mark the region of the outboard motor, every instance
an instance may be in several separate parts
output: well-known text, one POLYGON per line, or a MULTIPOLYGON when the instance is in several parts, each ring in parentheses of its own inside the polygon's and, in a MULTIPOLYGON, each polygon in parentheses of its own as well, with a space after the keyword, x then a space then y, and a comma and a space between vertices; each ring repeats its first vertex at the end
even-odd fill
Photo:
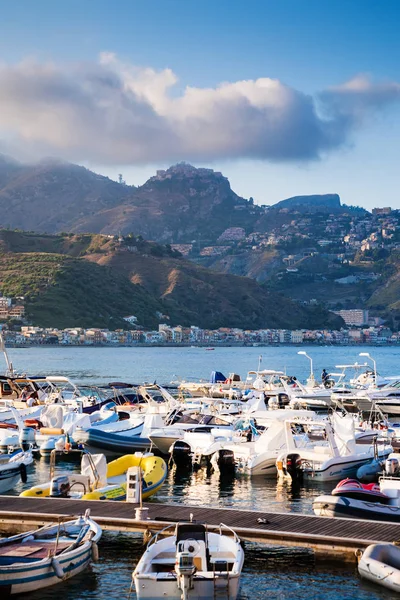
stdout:
POLYGON ((397 458, 391 457, 393 458, 389 458, 385 461, 385 465, 384 469, 386 474, 389 475, 395 475, 398 473, 399 469, 399 462, 397 458))
POLYGON ((221 473, 225 473, 234 471, 235 467, 235 462, 234 453, 232 450, 224 449, 220 449, 217 454, 217 464, 221 473))
POLYGON ((303 476, 303 472, 301 468, 301 457, 297 454, 288 454, 286 458, 286 469, 287 473, 292 477, 292 481, 300 481, 303 476))
POLYGON ((183 466, 181 467, 186 467, 192 463, 192 454, 190 446, 185 442, 181 440, 177 440, 173 445, 171 454, 174 462, 178 467, 183 466))
POLYGON ((65 475, 63 476, 54 477, 51 481, 50 492, 50 497, 62 497, 67 498, 70 490, 69 477, 65 475))
POLYGON ((35 430, 31 427, 23 427, 20 431, 19 437, 19 441, 20 445, 24 451, 28 450, 29 448, 35 444, 35 430))
POLYGON ((289 403, 289 398, 287 394, 281 393, 278 396, 278 400, 279 408, 283 408, 287 406, 289 403))

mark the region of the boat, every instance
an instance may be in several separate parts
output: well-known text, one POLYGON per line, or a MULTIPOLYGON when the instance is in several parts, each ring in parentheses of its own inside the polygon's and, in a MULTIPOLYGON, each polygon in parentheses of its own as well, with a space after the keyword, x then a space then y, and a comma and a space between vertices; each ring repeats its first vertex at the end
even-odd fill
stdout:
POLYGON ((87 500, 107 500, 122 501, 126 500, 127 490, 127 472, 132 467, 139 467, 141 471, 141 490, 142 498, 145 499, 156 493, 161 487, 165 480, 167 473, 167 467, 165 461, 151 453, 145 454, 140 453, 123 456, 107 464, 105 456, 101 454, 95 455, 88 453, 83 454, 81 464, 81 473, 67 473, 54 476, 56 451, 55 449, 51 455, 50 470, 50 480, 44 484, 40 484, 22 492, 19 496, 28 497, 59 497, 87 500))
POLYGON ((370 502, 380 502, 384 504, 389 504, 390 497, 381 492, 379 485, 375 483, 363 484, 356 479, 346 478, 338 483, 338 484, 331 492, 332 496, 351 498, 359 500, 364 500, 370 502))
POLYGON ((396 545, 392 543, 374 544, 368 546, 360 558, 358 565, 358 571, 361 577, 387 588, 398 593, 400 592, 400 548, 396 545))
POLYGON ((33 460, 32 453, 31 451, 23 451, 19 450, 8 455, 0 455, 0 495, 7 491, 14 488, 17 483, 21 479, 24 484, 27 480, 27 474, 26 467, 32 464, 33 460))
POLYGON ((103 531, 90 517, 90 512, 86 511, 85 516, 77 519, 46 526, 36 530, 6 538, 0 540, 0 594, 2 598, 34 591, 57 584, 82 572, 98 555, 97 544, 103 531))
POLYGON ((237 598, 244 559, 244 552, 237 534, 227 526, 220 524, 217 533, 209 532, 206 525, 194 522, 177 522, 174 535, 166 535, 171 525, 156 534, 150 541, 146 550, 139 561, 132 575, 138 600, 160 600, 167 597, 171 600, 207 600, 218 597, 233 600, 237 598))
POLYGON ((361 518, 373 520, 400 522, 400 483, 397 454, 393 453, 386 462, 384 474, 379 480, 379 485, 374 484, 364 485, 355 480, 343 480, 331 493, 319 496, 313 502, 314 513, 319 516, 336 517, 361 518))
POLYGON ((317 481, 339 481, 346 477, 354 477, 360 467, 374 461, 387 459, 393 449, 388 445, 368 445, 356 443, 354 421, 350 415, 342 416, 337 413, 333 413, 330 422, 326 421, 308 423, 308 427, 319 427, 325 439, 319 443, 300 445, 294 437, 292 429, 304 426, 304 422, 300 419, 295 422, 286 421, 286 450, 277 458, 277 468, 279 477, 289 479, 303 479, 317 481))

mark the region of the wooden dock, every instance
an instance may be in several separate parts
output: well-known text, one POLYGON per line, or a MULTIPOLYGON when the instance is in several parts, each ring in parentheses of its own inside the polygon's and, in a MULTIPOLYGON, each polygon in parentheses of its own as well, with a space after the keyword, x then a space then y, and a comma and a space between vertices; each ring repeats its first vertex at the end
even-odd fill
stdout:
POLYGON ((139 505, 123 502, 99 501, 86 501, 67 499, 0 496, 0 533, 5 533, 26 531, 64 517, 83 514, 88 507, 92 515, 104 530, 131 532, 155 532, 179 520, 189 520, 191 514, 193 519, 206 523, 212 529, 223 523, 233 528, 242 539, 281 546, 304 547, 312 549, 319 559, 356 561, 355 552, 363 549, 371 543, 400 541, 400 524, 354 519, 328 518, 292 513, 277 513, 265 511, 245 510, 189 506, 180 504, 165 504, 154 502, 143 503, 143 507, 148 508, 148 520, 135 520, 135 510, 139 505))

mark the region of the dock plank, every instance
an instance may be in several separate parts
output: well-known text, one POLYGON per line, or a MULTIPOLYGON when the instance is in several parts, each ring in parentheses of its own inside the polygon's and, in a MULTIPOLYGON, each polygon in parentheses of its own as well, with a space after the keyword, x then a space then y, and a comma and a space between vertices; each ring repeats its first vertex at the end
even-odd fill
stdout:
POLYGON ((330 555, 333 551, 354 553, 355 549, 364 547, 373 542, 390 542, 400 539, 400 523, 394 523, 338 518, 327 518, 295 513, 280 513, 232 508, 207 507, 149 502, 142 504, 148 511, 148 521, 139 521, 134 518, 137 505, 124 502, 98 501, 87 501, 67 499, 0 496, 0 524, 14 525, 16 531, 26 523, 42 524, 55 518, 82 514, 88 509, 102 527, 112 530, 135 531, 156 530, 162 528, 164 524, 173 523, 178 520, 189 520, 192 514, 194 520, 206 522, 211 528, 223 523, 238 531, 241 538, 282 545, 294 545, 310 547, 330 555), (265 522, 258 521, 265 518, 265 522))

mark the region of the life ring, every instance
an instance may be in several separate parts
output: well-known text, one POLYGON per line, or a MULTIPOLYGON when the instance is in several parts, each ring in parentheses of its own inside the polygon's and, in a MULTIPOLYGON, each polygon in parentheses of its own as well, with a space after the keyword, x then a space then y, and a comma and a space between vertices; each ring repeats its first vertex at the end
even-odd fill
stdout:
POLYGON ((232 382, 232 380, 230 378, 228 378, 222 383, 227 384, 233 383, 232 382))

